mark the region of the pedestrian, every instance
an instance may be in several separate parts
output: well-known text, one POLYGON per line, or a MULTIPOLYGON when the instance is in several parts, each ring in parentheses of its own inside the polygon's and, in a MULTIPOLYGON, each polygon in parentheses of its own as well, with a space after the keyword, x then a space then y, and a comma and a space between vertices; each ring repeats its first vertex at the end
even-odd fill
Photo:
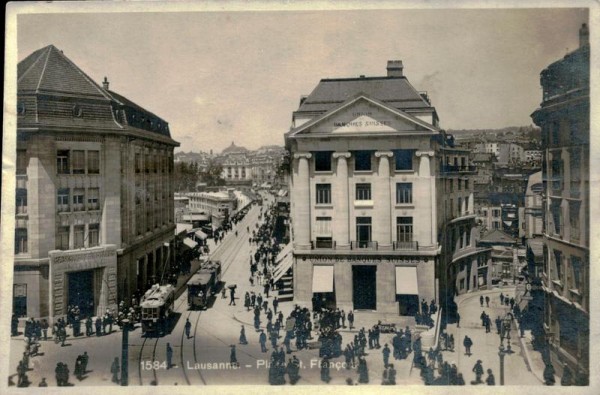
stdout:
POLYGON ((487 369, 487 371, 488 375, 486 379, 486 383, 488 386, 492 386, 495 385, 495 379, 491 369, 487 369))
POLYGON ((235 307, 235 289, 234 287, 230 287, 230 301, 229 305, 234 305, 235 307))
POLYGON ((17 336, 18 334, 18 323, 19 321, 17 315, 13 313, 12 315, 11 324, 11 336, 17 336))
POLYGON ((465 348, 465 354, 469 356, 471 355, 471 348, 473 344, 472 340, 466 334, 465 337, 463 341, 463 344, 465 348))
POLYGON ((38 386, 39 387, 48 387, 48 385, 46 381, 46 379, 47 378, 43 377, 40 382, 38 386))
POLYGON ((349 329, 351 329, 353 328, 354 320, 354 315, 352 309, 348 314, 347 318, 348 318, 349 325, 349 329))
POLYGON ((49 326, 49 325, 46 319, 43 319, 41 324, 41 328, 43 333, 44 340, 47 340, 47 334, 49 326))
POLYGON ((489 296, 486 295, 485 298, 486 306, 489 307, 489 304, 490 300, 489 296))
POLYGON ((345 328, 346 328, 346 315, 344 311, 344 310, 341 311, 341 315, 342 327, 345 328))
POLYGON ((388 385, 396 385, 396 373, 397 373, 394 367, 394 364, 389 364, 388 367, 388 373, 387 375, 388 385))
POLYGON ((463 377, 461 373, 459 373, 457 374, 456 385, 465 385, 465 382, 463 377))
POLYGON ((239 339, 239 344, 245 345, 248 344, 247 338, 246 337, 244 324, 243 326, 242 324, 239 339))
POLYGON ((491 320, 488 315, 487 317, 486 315, 485 319, 485 323, 486 333, 489 333, 491 330, 491 320))
POLYGON ((89 360, 89 356, 87 353, 87 351, 84 351, 84 353, 82 356, 82 374, 88 373, 87 372, 87 368, 89 360))
POLYGON ((261 332, 259 336, 259 341, 261 348, 261 352, 265 353, 267 350, 266 345, 267 337, 263 330, 261 330, 261 332))
POLYGON ((572 384, 573 376, 571 371, 569 367, 567 366, 565 366, 563 372, 563 374, 561 378, 561 386, 571 386, 572 384))
POLYGON ((460 318, 461 318, 459 313, 457 310, 456 314, 456 318, 457 328, 460 328, 460 318))
POLYGON ((79 381, 81 381, 83 377, 82 360, 82 356, 80 355, 78 355, 76 359, 74 370, 74 373, 76 377, 79 381))
POLYGON ((501 305, 504 305, 504 296, 502 292, 499 297, 500 297, 501 305))
POLYGON ((189 318, 186 318, 185 331, 186 336, 189 340, 190 336, 191 326, 191 321, 190 323, 189 318))
POLYGON ((96 336, 98 337, 102 335, 102 321, 100 317, 97 317, 95 322, 96 336))
POLYGON ((172 362, 173 350, 169 343, 167 343, 166 346, 166 351, 167 365, 167 369, 170 369, 172 366, 172 362))
POLYGON ((365 358, 361 356, 359 359, 358 368, 357 368, 359 375, 359 383, 361 383, 365 384, 369 382, 368 369, 367 364, 365 358))
POLYGON ((499 315, 496 319, 495 322, 497 330, 497 334, 501 334, 502 325, 502 321, 499 315))
POLYGON ((480 306, 483 307, 484 299, 483 295, 481 295, 480 298, 480 306))
POLYGON ((232 367, 236 367, 239 365, 237 359, 236 350, 236 346, 234 345, 230 345, 231 350, 230 353, 230 364, 232 367))
POLYGON ((93 328, 92 330, 93 324, 93 322, 91 317, 88 317, 85 323, 86 329, 86 336, 88 337, 92 335, 93 333, 93 328))
POLYGON ((321 370, 321 380, 325 382, 325 383, 329 383, 331 379, 330 375, 330 371, 329 367, 330 363, 329 361, 329 357, 324 357, 320 364, 321 370))
POLYGON ((226 298, 226 289, 224 286, 221 291, 221 298, 224 299, 226 298))
POLYGON ((476 376, 476 380, 471 384, 478 384, 482 383, 481 378, 484 372, 482 365, 482 361, 478 359, 472 370, 475 374, 476 376))
POLYGON ((545 367, 543 372, 544 384, 548 386, 553 386, 555 383, 554 373, 555 373, 552 363, 546 363, 545 367))
POLYGON ((390 350, 387 343, 386 343, 382 351, 383 357, 384 367, 387 367, 389 362, 390 350))
POLYGON ((273 306, 273 310, 275 314, 279 313, 277 312, 279 301, 277 297, 278 296, 275 296, 273 301, 272 302, 273 306))
POLYGON ((115 357, 113 362, 111 366, 112 380, 113 383, 117 383, 118 385, 119 381, 118 374, 120 369, 118 357, 115 357))

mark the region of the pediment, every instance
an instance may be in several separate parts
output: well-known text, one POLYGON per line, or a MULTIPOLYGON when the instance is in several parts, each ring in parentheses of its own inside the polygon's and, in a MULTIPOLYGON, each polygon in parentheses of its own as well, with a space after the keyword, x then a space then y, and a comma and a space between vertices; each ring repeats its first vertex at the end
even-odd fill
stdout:
POLYGON ((336 135, 352 134, 389 133, 431 132, 437 130, 434 126, 402 111, 389 107, 382 103, 364 96, 360 96, 329 112, 299 127, 294 134, 299 135, 327 134, 336 135))

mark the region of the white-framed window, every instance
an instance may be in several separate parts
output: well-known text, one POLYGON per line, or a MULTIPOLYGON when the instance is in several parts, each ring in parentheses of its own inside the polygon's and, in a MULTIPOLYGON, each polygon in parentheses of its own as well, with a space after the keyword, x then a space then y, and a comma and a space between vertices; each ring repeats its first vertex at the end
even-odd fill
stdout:
POLYGON ((84 225, 75 225, 74 228, 74 248, 76 249, 85 247, 84 246, 84 233, 85 229, 84 225))
POLYGON ((56 242, 56 248, 59 250, 68 250, 69 248, 70 229, 69 226, 60 226, 58 229, 57 233, 56 242))
POLYGON ((57 194, 57 202, 58 210, 59 212, 63 212, 70 211, 69 204, 69 197, 70 193, 69 188, 59 188, 57 194))
POLYGON ((371 184, 369 183, 357 183, 356 186, 356 200, 372 200, 371 191, 371 184))
POLYGON ((57 153, 57 173, 60 174, 70 174, 69 152, 68 150, 58 150, 57 153))
POLYGON ((412 183, 396 183, 396 204, 407 204, 413 202, 412 191, 412 183))
POLYGON ((413 217, 397 217, 397 242, 413 242, 413 217))
POLYGON ((75 188, 73 191, 73 211, 83 211, 85 208, 85 189, 81 188, 75 188))
POLYGON ((73 174, 85 174, 85 151, 81 150, 73 150, 72 153, 72 165, 73 169, 72 170, 73 174))
POLYGON ((330 217, 317 217, 316 219, 315 234, 319 236, 331 236, 332 234, 332 218, 330 217))
POLYGON ((331 204, 331 184, 316 184, 316 203, 319 204, 331 204))
POLYGON ((23 188, 17 188, 16 191, 16 214, 27 214, 27 189, 23 188))
POLYGON ((89 247, 94 247, 99 245, 99 225, 98 223, 88 224, 88 243, 89 247))
POLYGON ((15 228, 15 254, 27 253, 28 251, 28 235, 27 228, 22 227, 24 228, 15 228))

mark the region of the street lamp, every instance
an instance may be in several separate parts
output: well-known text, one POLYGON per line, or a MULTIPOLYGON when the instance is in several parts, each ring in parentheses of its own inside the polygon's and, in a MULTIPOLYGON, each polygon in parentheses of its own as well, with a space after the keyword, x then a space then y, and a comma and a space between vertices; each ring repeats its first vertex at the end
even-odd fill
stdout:
POLYGON ((122 345, 121 368, 121 386, 128 386, 128 341, 129 323, 129 319, 122 319, 122 345))
POLYGON ((500 360, 500 385, 504 385, 504 358, 507 353, 504 348, 503 344, 500 344, 498 353, 500 360))
POLYGON ((511 313, 509 313, 504 317, 503 324, 503 331, 505 336, 507 340, 507 346, 506 353, 510 354, 513 353, 513 352, 511 348, 511 336, 512 318, 513 318, 511 313))

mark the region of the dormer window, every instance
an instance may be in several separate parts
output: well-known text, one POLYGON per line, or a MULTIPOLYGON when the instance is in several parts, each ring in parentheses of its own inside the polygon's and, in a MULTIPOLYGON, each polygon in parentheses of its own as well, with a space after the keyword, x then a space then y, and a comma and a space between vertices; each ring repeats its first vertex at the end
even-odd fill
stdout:
POLYGON ((76 104, 72 109, 72 114, 74 117, 81 118, 83 115, 83 111, 82 107, 78 104, 76 104))

